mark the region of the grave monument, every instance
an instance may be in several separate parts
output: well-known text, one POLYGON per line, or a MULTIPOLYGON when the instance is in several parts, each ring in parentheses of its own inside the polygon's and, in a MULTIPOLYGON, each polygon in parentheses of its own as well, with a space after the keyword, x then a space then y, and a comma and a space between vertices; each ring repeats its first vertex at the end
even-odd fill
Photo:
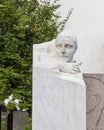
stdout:
POLYGON ((77 49, 77 40, 76 36, 75 36, 68 31, 63 31, 53 40, 49 42, 40 44, 35 44, 33 47, 33 105, 32 126, 32 130, 86 130, 86 87, 81 73, 79 67, 81 64, 75 61, 74 59, 74 55, 77 49))

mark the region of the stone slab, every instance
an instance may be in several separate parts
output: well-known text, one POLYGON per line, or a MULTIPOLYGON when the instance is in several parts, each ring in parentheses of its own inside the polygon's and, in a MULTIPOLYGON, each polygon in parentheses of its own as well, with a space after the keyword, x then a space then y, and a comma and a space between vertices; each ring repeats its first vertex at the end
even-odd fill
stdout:
POLYGON ((84 79, 86 84, 87 90, 87 130, 104 130, 104 74, 84 74, 84 79))
POLYGON ((33 67, 33 121, 32 130, 86 130, 86 90, 84 82, 81 74, 76 74, 74 75, 65 73, 55 72, 43 68, 33 67))

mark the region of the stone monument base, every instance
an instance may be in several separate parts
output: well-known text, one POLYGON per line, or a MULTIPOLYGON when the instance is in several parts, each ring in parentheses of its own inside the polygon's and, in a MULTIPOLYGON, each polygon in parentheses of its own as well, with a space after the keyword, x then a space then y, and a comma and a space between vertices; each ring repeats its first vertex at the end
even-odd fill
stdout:
POLYGON ((33 72, 33 119, 32 130, 86 130, 86 88, 81 73, 77 74, 72 74, 59 72, 49 71, 51 70, 35 67, 33 72))

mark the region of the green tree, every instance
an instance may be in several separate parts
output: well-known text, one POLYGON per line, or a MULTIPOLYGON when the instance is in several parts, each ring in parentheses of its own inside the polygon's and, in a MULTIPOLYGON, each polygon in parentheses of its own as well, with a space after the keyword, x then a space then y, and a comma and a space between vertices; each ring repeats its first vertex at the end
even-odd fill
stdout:
MULTIPOLYGON (((36 0, 0 0, 0 96, 0 102, 3 102, 5 98, 12 94, 14 99, 18 99, 20 100, 20 104, 19 105, 21 109, 24 109, 28 111, 30 117, 31 117, 32 105, 32 45, 51 40, 56 37, 56 36, 59 32, 63 30, 65 24, 69 18, 71 13, 71 10, 69 13, 66 18, 62 21, 59 22, 60 16, 56 14, 56 10, 61 6, 57 4, 57 0, 52 1, 48 0, 44 0, 40 3, 36 0)), ((10 110, 15 109, 15 105, 11 104, 7 105, 7 109, 10 110)))

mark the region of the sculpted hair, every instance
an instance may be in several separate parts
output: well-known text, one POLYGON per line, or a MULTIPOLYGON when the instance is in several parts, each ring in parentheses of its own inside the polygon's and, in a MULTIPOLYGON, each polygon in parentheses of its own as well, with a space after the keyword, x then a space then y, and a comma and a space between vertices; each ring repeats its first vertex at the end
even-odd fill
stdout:
POLYGON ((77 44, 77 40, 76 36, 69 31, 62 31, 61 34, 60 32, 56 38, 56 43, 58 39, 62 37, 67 37, 71 39, 72 39, 73 42, 75 46, 75 50, 77 50, 78 46, 77 44))

